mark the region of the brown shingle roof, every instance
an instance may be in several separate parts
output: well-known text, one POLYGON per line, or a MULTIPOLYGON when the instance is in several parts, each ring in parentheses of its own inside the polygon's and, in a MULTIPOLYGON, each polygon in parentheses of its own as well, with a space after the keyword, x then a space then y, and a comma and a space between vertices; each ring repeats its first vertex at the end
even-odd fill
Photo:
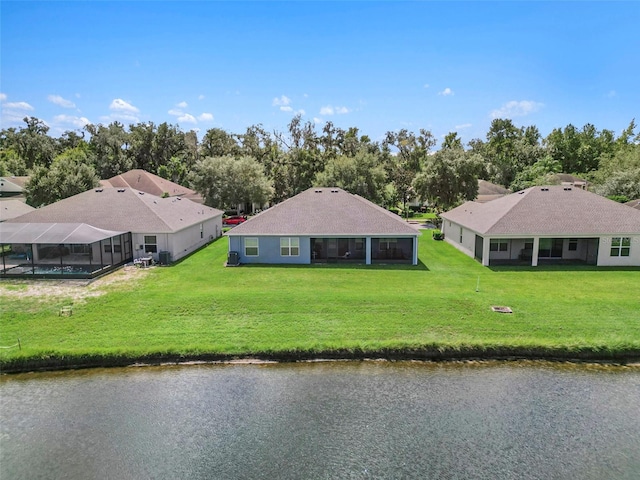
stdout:
POLYGON ((199 199, 201 199, 200 195, 196 192, 192 190, 141 169, 134 169, 100 182, 103 187, 126 188, 131 188, 161 197, 165 193, 172 197, 177 196, 183 196, 202 203, 199 199))
POLYGON ((640 213, 628 208, 623 205, 603 197, 581 189, 558 186, 533 187, 483 204, 468 202, 448 212, 442 213, 442 217, 484 235, 543 235, 640 234, 640 213))
POLYGON ((311 188, 259 214, 229 231, 227 235, 371 235, 410 235, 415 236, 420 233, 396 215, 359 196, 351 194, 339 188, 311 188))
POLYGON ((107 230, 147 233, 172 233, 208 219, 223 215, 220 210, 198 204, 189 200, 174 197, 162 198, 132 189, 98 188, 62 200, 11 220, 9 222, 30 223, 83 223, 107 230))

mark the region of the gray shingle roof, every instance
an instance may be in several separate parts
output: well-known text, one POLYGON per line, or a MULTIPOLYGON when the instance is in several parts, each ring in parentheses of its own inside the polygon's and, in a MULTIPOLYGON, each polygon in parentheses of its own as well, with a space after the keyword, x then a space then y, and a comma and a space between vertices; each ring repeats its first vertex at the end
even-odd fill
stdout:
POLYGON ((165 193, 171 196, 179 196, 189 199, 198 203, 204 203, 201 195, 190 189, 141 169, 134 169, 108 179, 100 181, 101 185, 108 188, 130 188, 161 197, 165 193))
POLYGON ((120 231, 130 231, 136 233, 172 233, 214 217, 222 215, 222 211, 187 200, 173 197, 162 198, 132 189, 98 188, 62 200, 13 219, 9 222, 30 223, 83 223, 107 230, 120 231))
POLYGON ((469 202, 440 215, 444 218, 484 235, 588 235, 611 234, 640 234, 640 212, 603 197, 578 188, 571 188, 560 186, 534 187, 482 204, 469 202))
POLYGON ((73 244, 89 244, 113 237, 125 232, 117 232, 100 229, 89 225, 76 223, 4 223, 0 225, 0 243, 29 243, 52 244, 70 243, 73 244))
POLYGON ((10 200, 6 200, 0 201, 0 223, 22 215, 29 212, 34 210, 34 208, 27 204, 19 200, 10 200))
POLYGON ((396 215, 359 196, 351 194, 339 188, 312 188, 268 209, 229 231, 226 235, 318 235, 408 235, 415 236, 420 233, 396 215))

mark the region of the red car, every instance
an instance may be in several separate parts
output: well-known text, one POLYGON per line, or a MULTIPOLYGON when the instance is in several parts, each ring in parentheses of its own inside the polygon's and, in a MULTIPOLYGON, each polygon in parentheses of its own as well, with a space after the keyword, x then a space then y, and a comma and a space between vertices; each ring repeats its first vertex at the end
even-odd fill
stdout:
POLYGON ((242 223, 246 221, 247 219, 246 215, 244 216, 234 216, 228 217, 223 219, 223 225, 229 225, 227 226, 237 225, 242 223))

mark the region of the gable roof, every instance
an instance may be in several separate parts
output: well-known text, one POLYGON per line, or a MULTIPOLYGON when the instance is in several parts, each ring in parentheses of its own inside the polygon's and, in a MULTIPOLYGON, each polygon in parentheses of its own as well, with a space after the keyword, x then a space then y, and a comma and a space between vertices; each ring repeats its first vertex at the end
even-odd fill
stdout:
POLYGON ((35 210, 13 219, 9 222, 28 223, 84 223, 107 230, 147 233, 172 233, 214 217, 222 215, 222 211, 184 199, 174 197, 162 198, 132 189, 99 188, 87 191, 35 210))
POLYGON ((4 222, 13 218, 17 217, 34 210, 34 208, 20 200, 4 200, 0 202, 0 222, 4 222))
POLYGON ((558 186, 534 187, 482 204, 469 202, 440 215, 441 217, 484 235, 549 235, 640 234, 640 212, 598 195, 578 188, 558 186))
POLYGON ((4 223, 0 225, 0 243, 7 244, 14 243, 69 244, 89 244, 110 238, 125 233, 100 229, 86 224, 80 223, 4 223))
POLYGON ((264 211, 226 233, 230 236, 241 235, 310 235, 314 236, 333 235, 375 235, 382 236, 387 235, 418 236, 419 232, 396 215, 359 196, 351 194, 339 188, 311 188, 264 211))
POLYGON ((203 203, 202 198, 198 193, 193 190, 141 169, 134 169, 115 176, 107 180, 101 180, 101 186, 108 188, 131 188, 160 197, 165 193, 172 197, 179 196, 188 198, 199 203, 203 203))

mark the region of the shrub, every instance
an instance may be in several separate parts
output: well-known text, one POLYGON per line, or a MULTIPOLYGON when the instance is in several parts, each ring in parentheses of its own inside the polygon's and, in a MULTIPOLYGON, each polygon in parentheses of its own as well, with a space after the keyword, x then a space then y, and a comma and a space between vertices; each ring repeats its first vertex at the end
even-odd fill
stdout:
POLYGON ((433 230, 432 232, 432 236, 434 240, 443 240, 444 238, 444 234, 440 231, 442 230, 433 230))

